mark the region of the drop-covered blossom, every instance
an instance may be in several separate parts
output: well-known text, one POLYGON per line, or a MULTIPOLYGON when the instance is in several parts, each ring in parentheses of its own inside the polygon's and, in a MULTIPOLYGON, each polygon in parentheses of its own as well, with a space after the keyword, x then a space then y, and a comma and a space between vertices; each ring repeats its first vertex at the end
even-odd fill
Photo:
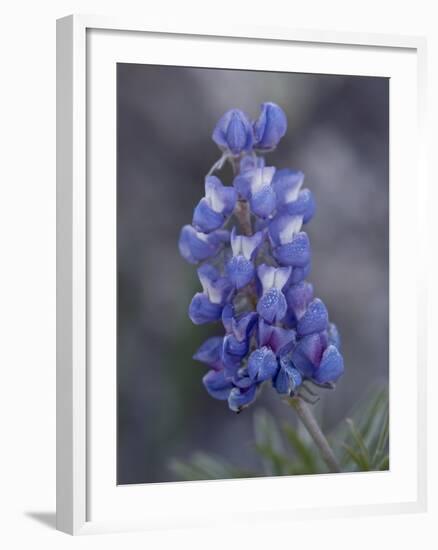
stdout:
POLYGON ((307 383, 331 389, 344 372, 338 329, 330 322, 326 306, 314 293, 313 285, 306 280, 311 270, 311 246, 305 227, 315 214, 315 202, 311 191, 303 187, 304 175, 301 171, 267 165, 262 154, 273 150, 287 131, 287 120, 284 111, 275 103, 267 102, 261 105, 260 115, 253 121, 240 109, 231 109, 220 118, 213 132, 213 139, 222 151, 222 156, 205 178, 205 192, 194 209, 192 224, 182 227, 179 242, 180 254, 190 263, 199 265, 197 272, 202 291, 196 293, 189 306, 189 316, 194 324, 217 323, 219 334, 207 339, 194 354, 194 359, 206 365, 209 369, 202 379, 206 391, 215 399, 227 401, 230 410, 238 412, 254 402, 262 386, 268 384, 281 396, 305 396, 300 391, 307 383), (212 173, 221 168, 227 159, 235 170, 233 179, 228 186, 212 173))

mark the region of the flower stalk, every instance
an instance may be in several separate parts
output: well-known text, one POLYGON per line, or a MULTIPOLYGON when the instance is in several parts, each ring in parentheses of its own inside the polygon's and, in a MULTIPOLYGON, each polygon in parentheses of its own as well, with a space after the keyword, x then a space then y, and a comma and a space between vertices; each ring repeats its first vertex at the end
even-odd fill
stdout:
POLYGON ((288 399, 288 402, 295 411, 319 450, 324 461, 329 469, 331 473, 339 473, 341 469, 336 457, 325 436, 319 426, 312 412, 309 407, 299 395, 288 399))

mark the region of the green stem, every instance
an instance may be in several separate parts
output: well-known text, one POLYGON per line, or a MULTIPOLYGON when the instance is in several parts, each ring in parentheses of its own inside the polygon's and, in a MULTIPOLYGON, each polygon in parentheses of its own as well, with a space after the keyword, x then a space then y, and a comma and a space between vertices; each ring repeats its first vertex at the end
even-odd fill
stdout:
POLYGON ((299 396, 288 399, 288 401, 295 410, 321 453, 321 455, 331 472, 338 473, 341 471, 339 464, 326 438, 320 428, 310 409, 307 405, 299 396))

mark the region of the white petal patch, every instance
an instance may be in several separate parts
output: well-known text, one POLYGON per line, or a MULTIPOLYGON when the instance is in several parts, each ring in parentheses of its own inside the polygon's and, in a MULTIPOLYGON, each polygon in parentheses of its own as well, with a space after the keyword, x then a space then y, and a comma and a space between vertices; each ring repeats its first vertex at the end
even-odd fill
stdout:
POLYGON ((297 200, 299 195, 300 190, 302 186, 304 179, 305 178, 301 178, 298 184, 291 186, 286 190, 284 194, 284 198, 285 204, 288 204, 297 200))
POLYGON ((257 272, 261 283, 263 288, 263 293, 267 292, 271 288, 274 286, 276 268, 269 266, 265 264, 261 264, 258 268, 257 272))
POLYGON ((209 205, 214 212, 220 213, 224 210, 225 204, 222 199, 220 192, 223 186, 218 182, 211 179, 207 179, 205 186, 205 196, 207 200, 209 205))
POLYGON ((301 229, 303 221, 303 216, 291 216, 286 218, 285 218, 283 227, 279 232, 279 240, 281 244, 286 244, 292 242, 293 238, 301 229))
POLYGON ((290 276, 292 271, 292 267, 284 267, 280 268, 277 268, 274 275, 274 281, 273 285, 276 289, 280 290, 284 287, 288 280, 290 276))
POLYGON ((260 191, 264 187, 271 184, 275 171, 275 167, 265 167, 263 168, 257 168, 252 171, 252 176, 250 188, 251 188, 251 193, 254 194, 260 191))
POLYGON ((251 257, 256 248, 260 245, 262 238, 262 233, 257 233, 250 237, 241 236, 241 248, 242 254, 247 260, 251 260, 251 257))

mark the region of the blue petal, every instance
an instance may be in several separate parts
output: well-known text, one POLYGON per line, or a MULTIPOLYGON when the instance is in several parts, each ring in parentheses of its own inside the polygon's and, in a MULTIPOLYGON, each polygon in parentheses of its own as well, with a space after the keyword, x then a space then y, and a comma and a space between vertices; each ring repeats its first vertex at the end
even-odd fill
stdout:
POLYGON ((240 368, 232 379, 232 383, 239 388, 244 389, 246 389, 253 385, 254 385, 254 380, 251 379, 248 374, 248 369, 244 368, 240 368))
POLYGON ((194 359, 203 363, 209 366, 215 370, 218 370, 222 368, 222 363, 221 359, 222 357, 223 337, 219 336, 215 336, 207 339, 199 348, 193 356, 193 360, 194 359))
POLYGON ((308 223, 314 215, 315 211, 315 202, 312 194, 310 190, 304 189, 299 193, 298 198, 294 201, 284 206, 284 211, 290 215, 297 216, 303 216, 303 223, 308 223))
POLYGON ((267 323, 262 319, 260 319, 258 325, 258 342, 259 346, 268 346, 277 354, 287 345, 291 343, 295 343, 296 335, 295 330, 286 329, 281 327, 273 326, 267 323))
POLYGON ((211 137, 219 147, 226 150, 228 149, 232 154, 237 155, 244 151, 248 151, 253 146, 253 133, 250 121, 246 114, 237 109, 232 109, 224 114, 220 119, 217 124, 211 137))
POLYGON ((205 182, 205 197, 209 205, 214 211, 222 214, 226 217, 230 215, 233 211, 237 200, 237 195, 236 190, 232 187, 223 185, 219 178, 215 176, 207 176, 205 182))
POLYGON ((270 102, 266 102, 261 105, 261 112, 259 118, 255 121, 254 126, 255 146, 260 149, 271 149, 275 147, 286 132, 287 128, 287 119, 285 113, 277 104, 270 102))
POLYGON ((264 157, 257 157, 254 153, 249 155, 244 155, 241 160, 239 165, 240 169, 240 173, 243 173, 247 171, 251 170, 255 168, 263 168, 265 165, 265 161, 264 157))
POLYGON ((236 228, 237 227, 233 227, 231 234, 230 240, 233 256, 242 256, 248 260, 252 260, 264 239, 264 234, 260 231, 251 236, 237 235, 236 228))
POLYGON ((224 307, 223 311, 222 312, 222 322, 227 333, 231 333, 233 329, 233 324, 234 308, 232 304, 231 303, 227 303, 224 307))
POLYGON ((215 321, 221 318, 222 310, 222 305, 211 303, 207 296, 203 293, 197 293, 192 299, 189 308, 189 316, 193 323, 197 325, 215 321))
POLYGON ((203 264, 197 271, 199 279, 203 288, 204 293, 212 304, 223 304, 230 295, 232 289, 232 285, 228 278, 224 277, 221 277, 217 269, 209 264, 203 264))
POLYGON ((241 389, 236 387, 231 390, 228 400, 229 408, 235 412, 239 412, 254 401, 256 397, 256 386, 255 384, 246 389, 241 389))
POLYGON ((309 304, 313 298, 313 285, 305 281, 299 283, 289 287, 285 294, 288 305, 289 312, 294 314, 295 320, 300 319, 305 313, 309 304))
POLYGON ((229 238, 229 231, 221 230, 208 234, 198 232, 190 225, 185 225, 181 231, 179 241, 179 250, 183 258, 190 263, 197 263, 215 255, 218 251, 222 243, 227 242, 229 238))
POLYGON ((283 319, 287 311, 287 303, 284 294, 276 288, 273 288, 269 290, 262 296, 257 305, 257 311, 263 319, 264 319, 269 323, 274 323, 283 319))
POLYGON ((271 288, 276 288, 277 290, 281 290, 284 288, 288 281, 292 271, 290 267, 277 267, 269 266, 266 264, 262 264, 258 266, 257 271, 258 277, 262 285, 264 293, 271 288))
POLYGON ((327 329, 328 325, 328 312, 323 302, 319 299, 314 299, 309 305, 306 312, 297 323, 297 332, 299 336, 302 336, 323 331, 327 329))
POLYGON ((301 373, 303 377, 310 378, 312 377, 315 369, 319 366, 324 349, 324 342, 320 335, 321 334, 312 334, 301 339, 297 344, 291 355, 291 361, 296 369, 301 373))
POLYGON ((254 350, 249 357, 248 362, 248 371, 250 378, 257 382, 261 382, 270 379, 276 374, 278 367, 276 356, 270 348, 264 346, 264 347, 254 350))
POLYGON ((202 198, 196 207, 194 211, 192 223, 196 230, 206 233, 209 233, 219 228, 224 224, 225 220, 225 216, 221 213, 217 213, 210 207, 206 198, 202 198))
POLYGON ((214 398, 220 400, 227 400, 233 387, 232 383, 226 379, 223 371, 210 370, 203 378, 203 382, 204 386, 209 394, 214 398))
POLYGON ((227 264, 226 268, 228 277, 233 285, 238 289, 242 288, 252 281, 255 275, 255 268, 252 262, 239 255, 240 256, 233 257, 227 264))
POLYGON ((291 242, 279 246, 274 249, 274 255, 278 262, 282 265, 298 267, 304 267, 309 263, 311 256, 310 242, 306 232, 301 232, 294 236, 291 242))
POLYGON ((232 330, 233 333, 239 341, 246 339, 248 339, 257 322, 258 317, 257 313, 253 312, 249 312, 243 314, 237 318, 233 318, 231 322, 232 330))
POLYGON ((234 375, 240 366, 241 360, 248 352, 249 346, 246 340, 239 342, 234 335, 228 335, 223 338, 222 360, 225 369, 226 375, 230 377, 234 375))
POLYGON ((282 169, 276 171, 275 175, 272 182, 273 187, 276 194, 277 202, 277 208, 281 209, 286 205, 292 203, 298 199, 300 190, 304 180, 304 175, 301 171, 297 171, 288 169, 282 169))
POLYGON ((303 220, 302 216, 291 216, 287 214, 279 214, 269 223, 269 235, 271 242, 274 246, 284 245, 292 242, 294 238, 301 230, 303 220))
POLYGON ((336 382, 343 373, 344 371, 344 365, 342 356, 334 345, 330 345, 324 352, 322 358, 319 368, 316 369, 314 375, 314 380, 319 383, 336 382))
POLYGON ((271 186, 264 186, 261 190, 251 195, 250 206, 252 212, 256 215, 262 218, 266 218, 270 216, 274 210, 276 205, 276 200, 275 193, 271 186))
POLYGON ((289 281, 290 284, 296 284, 308 277, 311 271, 311 261, 309 260, 308 264, 307 264, 303 267, 294 267, 290 278, 289 281))
POLYGON ((273 384, 278 393, 288 395, 293 395, 302 382, 302 378, 300 374, 296 369, 289 365, 281 366, 275 379, 273 384))
POLYGON ((250 171, 236 176, 233 181, 233 185, 239 195, 244 199, 249 200, 251 193, 252 170, 250 171))
POLYGON ((341 340, 339 332, 335 324, 331 323, 329 324, 328 333, 328 343, 335 346, 339 351, 341 347, 341 340))

